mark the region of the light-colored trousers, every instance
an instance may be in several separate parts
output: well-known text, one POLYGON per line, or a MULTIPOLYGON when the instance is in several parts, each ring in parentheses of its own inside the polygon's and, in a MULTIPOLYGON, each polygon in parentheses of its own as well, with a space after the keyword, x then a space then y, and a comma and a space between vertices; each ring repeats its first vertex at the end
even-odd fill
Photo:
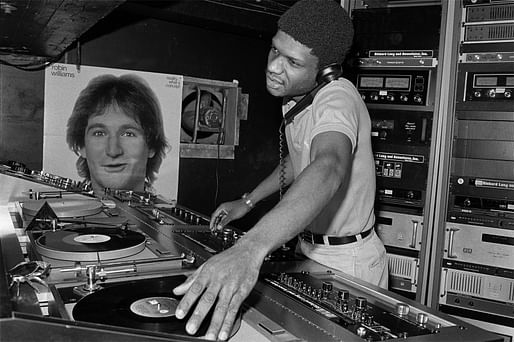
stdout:
POLYGON ((363 239, 357 236, 358 241, 352 243, 341 245, 331 245, 311 244, 299 238, 299 244, 296 248, 308 258, 328 267, 335 269, 385 289, 388 289, 388 265, 385 247, 374 231, 363 239))

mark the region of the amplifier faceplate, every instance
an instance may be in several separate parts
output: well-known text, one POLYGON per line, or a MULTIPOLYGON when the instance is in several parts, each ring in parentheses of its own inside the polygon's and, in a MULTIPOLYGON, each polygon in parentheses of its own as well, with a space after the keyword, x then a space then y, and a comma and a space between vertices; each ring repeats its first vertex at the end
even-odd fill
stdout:
POLYGON ((460 261, 506 268, 513 269, 514 263, 514 231, 507 229, 501 229, 454 223, 446 223, 446 241, 444 253, 444 257, 460 261))

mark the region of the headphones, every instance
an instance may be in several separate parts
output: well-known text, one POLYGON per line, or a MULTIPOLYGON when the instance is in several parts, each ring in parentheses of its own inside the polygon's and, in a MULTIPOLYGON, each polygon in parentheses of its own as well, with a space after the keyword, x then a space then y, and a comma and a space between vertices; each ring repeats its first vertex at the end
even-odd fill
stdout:
POLYGON ((303 97, 284 115, 284 121, 286 126, 293 121, 294 117, 298 114, 309 105, 311 104, 315 96, 319 90, 329 83, 338 78, 342 75, 342 65, 337 63, 333 63, 326 66, 319 71, 316 77, 318 85, 303 97))

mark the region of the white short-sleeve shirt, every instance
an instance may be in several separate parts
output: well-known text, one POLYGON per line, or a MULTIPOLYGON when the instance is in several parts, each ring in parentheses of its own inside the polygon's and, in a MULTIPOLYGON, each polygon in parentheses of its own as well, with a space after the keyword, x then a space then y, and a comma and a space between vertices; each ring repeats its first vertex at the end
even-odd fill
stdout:
MULTIPOLYGON (((371 228, 374 224, 374 204, 376 184, 375 168, 371 144, 371 123, 368 111, 357 90, 352 83, 344 78, 340 78, 323 87, 315 96, 312 104, 298 114, 286 128, 286 134, 289 153, 293 166, 295 179, 310 163, 310 151, 313 138, 318 134, 331 131, 339 132, 346 135, 350 139, 352 146, 352 161, 350 177, 340 188, 331 201, 311 223, 306 229, 316 233, 334 236, 343 236, 354 235, 371 228)), ((294 102, 283 105, 284 113, 293 106, 294 102)))

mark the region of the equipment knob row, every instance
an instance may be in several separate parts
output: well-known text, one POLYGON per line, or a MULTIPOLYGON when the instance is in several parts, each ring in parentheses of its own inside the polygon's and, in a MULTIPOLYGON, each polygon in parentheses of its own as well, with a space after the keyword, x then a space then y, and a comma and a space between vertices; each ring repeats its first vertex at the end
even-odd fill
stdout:
MULTIPOLYGON (((490 89, 486 91, 485 95, 490 98, 496 98, 498 93, 497 93, 496 89, 490 89)), ((476 98, 481 98, 483 94, 482 95, 482 91, 478 90, 476 90, 473 92, 473 96, 476 98)), ((512 97, 512 92, 509 90, 507 90, 503 92, 503 96, 508 99, 512 97)))

